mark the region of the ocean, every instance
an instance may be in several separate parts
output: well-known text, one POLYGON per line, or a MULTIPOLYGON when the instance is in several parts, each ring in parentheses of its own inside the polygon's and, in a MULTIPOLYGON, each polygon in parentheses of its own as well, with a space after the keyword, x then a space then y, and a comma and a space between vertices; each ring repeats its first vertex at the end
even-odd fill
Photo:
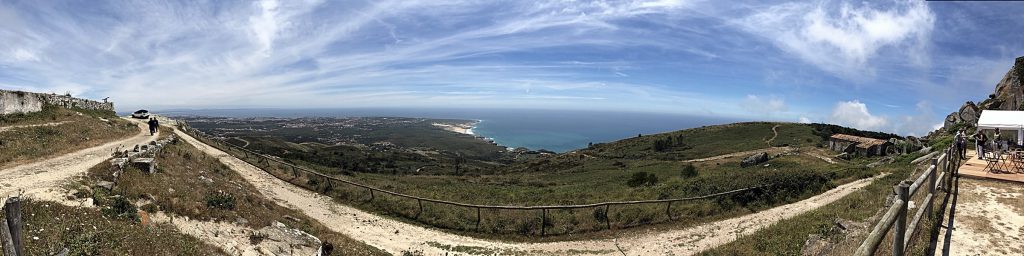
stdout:
POLYGON ((708 125, 731 123, 741 121, 734 119, 689 115, 631 112, 564 110, 506 109, 441 109, 361 108, 357 109, 239 109, 217 110, 183 110, 157 111, 153 113, 168 115, 194 115, 240 117, 309 117, 313 116, 330 117, 415 117, 475 120, 479 121, 472 131, 476 135, 488 138, 503 146, 516 148, 523 147, 534 150, 543 149, 559 152, 564 152, 587 147, 588 143, 610 142, 643 134, 650 134, 673 131, 708 125))

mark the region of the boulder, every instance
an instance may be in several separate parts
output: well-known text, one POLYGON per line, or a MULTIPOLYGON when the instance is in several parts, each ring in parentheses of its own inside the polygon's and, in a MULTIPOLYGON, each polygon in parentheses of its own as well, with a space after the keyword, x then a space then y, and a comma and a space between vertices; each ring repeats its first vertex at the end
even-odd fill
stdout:
POLYGON ((741 161, 741 167, 746 167, 758 165, 762 163, 766 162, 770 159, 768 154, 766 152, 762 152, 760 153, 754 154, 745 158, 745 159, 741 161))
POLYGON ((958 113, 959 121, 962 122, 973 124, 977 123, 978 119, 980 116, 980 111, 979 107, 972 102, 968 101, 961 107, 958 113))
POLYGON ((957 112, 953 112, 946 116, 943 126, 943 129, 947 130, 952 128, 951 127, 954 125, 959 122, 959 115, 957 112))
POLYGON ((100 187, 104 188, 108 190, 112 190, 114 185, 114 183, 113 182, 105 181, 98 181, 96 185, 100 187))

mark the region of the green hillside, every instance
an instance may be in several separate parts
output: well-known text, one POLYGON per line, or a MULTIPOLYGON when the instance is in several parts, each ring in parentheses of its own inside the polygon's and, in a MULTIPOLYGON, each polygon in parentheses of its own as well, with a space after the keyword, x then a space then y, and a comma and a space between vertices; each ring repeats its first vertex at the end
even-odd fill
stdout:
MULTIPOLYGON (((539 205, 583 204, 611 201, 647 200, 698 196, 763 185, 772 185, 756 193, 721 198, 716 200, 679 203, 671 209, 671 215, 686 216, 686 221, 668 221, 664 207, 628 207, 607 213, 612 226, 621 228, 664 222, 686 225, 731 217, 803 199, 852 180, 876 175, 877 171, 862 166, 875 160, 862 158, 830 164, 818 157, 836 154, 821 147, 832 133, 839 131, 861 135, 884 136, 830 125, 756 122, 703 127, 660 134, 648 135, 595 145, 589 148, 561 154, 520 154, 504 164, 494 164, 455 171, 455 165, 435 165, 438 161, 418 162, 429 157, 411 157, 399 151, 377 150, 354 146, 319 146, 293 143, 266 137, 254 141, 245 136, 250 143, 247 148, 271 154, 340 178, 410 195, 473 204, 533 206, 539 205), (453 168, 446 171, 414 172, 365 171, 355 172, 335 162, 391 162, 397 170, 418 165, 433 168, 453 168), (740 167, 740 161, 752 152, 768 152, 773 158, 767 162, 753 167, 740 167), (688 163, 684 161, 739 152, 748 152, 726 158, 688 163)), ((475 211, 456 207, 429 207, 430 211, 417 214, 415 202, 382 195, 371 201, 365 190, 338 184, 324 190, 320 180, 288 178, 295 184, 328 194, 352 205, 428 225, 457 230, 476 230, 475 223, 463 221, 474 218, 475 211)), ((563 212, 550 212, 553 222, 550 233, 567 234, 600 230, 603 226, 597 213, 563 212)), ((532 230, 529 217, 514 217, 524 213, 499 213, 505 218, 481 224, 479 233, 510 234, 528 234, 532 230)), ((292 177, 293 171, 279 166, 263 166, 283 177, 292 177)))

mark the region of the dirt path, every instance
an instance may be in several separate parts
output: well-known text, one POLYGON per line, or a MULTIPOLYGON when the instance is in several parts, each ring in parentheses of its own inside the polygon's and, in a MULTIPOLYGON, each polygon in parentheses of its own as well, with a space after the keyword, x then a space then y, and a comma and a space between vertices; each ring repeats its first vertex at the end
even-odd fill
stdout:
POLYGON ((771 154, 775 153, 788 152, 795 150, 790 147, 771 147, 769 148, 759 149, 744 151, 715 156, 705 158, 685 160, 681 162, 688 163, 699 162, 712 161, 735 157, 744 157, 752 155, 757 153, 764 152, 768 152, 771 154))
POLYGON ((25 125, 16 125, 10 126, 0 127, 0 132, 4 132, 10 130, 17 129, 34 127, 55 126, 61 125, 63 124, 73 122, 71 121, 62 121, 60 122, 54 122, 41 124, 25 125))
POLYGON ((778 135, 777 128, 781 126, 780 125, 776 125, 772 127, 773 137, 767 140, 766 142, 769 147, 772 147, 772 142, 776 139, 778 135))
POLYGON ((382 217, 335 202, 331 199, 280 180, 251 165, 212 147, 208 146, 177 130, 178 135, 201 150, 219 159, 228 166, 237 171, 269 198, 281 205, 302 211, 333 230, 394 254, 400 254, 404 251, 419 251, 431 256, 450 252, 438 247, 460 247, 464 250, 470 249, 480 254, 506 254, 517 253, 561 255, 566 254, 590 254, 621 255, 620 250, 629 255, 685 255, 692 254, 730 242, 741 236, 750 234, 779 221, 833 202, 871 183, 876 177, 855 181, 805 200, 736 218, 715 222, 680 230, 641 233, 612 239, 535 243, 513 243, 487 240, 451 234, 382 217))
POLYGON ((953 227, 942 231, 937 246, 936 254, 947 255, 1024 255, 1024 203, 1021 199, 1024 194, 1024 187, 1017 183, 1012 183, 984 180, 979 180, 963 178, 959 182, 955 204, 953 213, 946 212, 942 225, 953 227))
POLYGON ((23 190, 27 196, 37 195, 44 198, 49 198, 54 188, 58 188, 65 179, 84 173, 90 168, 110 158, 113 151, 119 149, 128 148, 154 140, 158 136, 149 136, 147 130, 140 124, 140 133, 134 136, 120 140, 41 161, 15 166, 0 170, 0 196, 5 196, 17 193, 23 190))

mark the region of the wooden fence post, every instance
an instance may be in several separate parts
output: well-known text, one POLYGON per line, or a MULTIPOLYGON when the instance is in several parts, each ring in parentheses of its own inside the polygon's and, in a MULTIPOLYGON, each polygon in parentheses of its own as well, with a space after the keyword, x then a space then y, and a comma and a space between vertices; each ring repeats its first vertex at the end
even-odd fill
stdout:
POLYGON ((369 189, 368 187, 368 189, 370 193, 370 201, 373 201, 374 200, 374 196, 373 189, 369 189))
POLYGON ((610 204, 606 204, 604 213, 606 221, 606 227, 609 231, 610 229, 610 215, 609 211, 610 207, 610 204))
POLYGON ((898 206, 899 208, 894 226, 894 236, 892 250, 894 256, 903 256, 905 248, 904 245, 904 241, 907 225, 906 220, 908 203, 910 198, 909 193, 909 186, 908 181, 905 180, 898 185, 897 190, 897 195, 900 200, 902 200, 902 204, 898 206))
POLYGON ((414 218, 414 219, 418 219, 418 218, 422 213, 423 211, 422 200, 417 198, 417 202, 419 207, 419 211, 414 218))
POLYGON ((0 220, 0 242, 2 242, 2 246, 4 250, 3 253, 4 256, 17 256, 10 231, 6 220, 0 220))
POLYGON ((666 213, 670 221, 673 220, 670 211, 672 203, 672 201, 669 201, 667 202, 666 213))
MULTIPOLYGON (((940 172, 938 168, 939 168, 937 160, 933 159, 932 164, 937 167, 932 169, 931 173, 929 173, 930 176, 928 180, 928 190, 930 195, 932 195, 931 198, 934 198, 936 190, 935 188, 937 177, 940 172)), ((932 201, 927 201, 929 202, 924 202, 926 207, 924 211, 931 220, 933 218, 932 209, 932 201)), ((946 161, 948 161, 951 155, 947 155, 946 161)), ((945 168, 942 169, 945 170, 945 168)))
POLYGON ((481 222, 481 208, 479 207, 477 207, 477 218, 476 227, 476 231, 479 231, 479 227, 481 222))
POLYGON ((25 255, 23 250, 22 237, 21 201, 19 197, 10 197, 5 203, 3 209, 5 213, 5 217, 3 231, 10 237, 5 237, 5 249, 5 253, 9 256, 16 256, 25 255), (12 252, 14 254, 9 254, 8 252, 12 252))
POLYGON ((541 236, 543 236, 545 235, 546 227, 546 217, 547 209, 545 208, 543 209, 542 210, 542 225, 541 236))

